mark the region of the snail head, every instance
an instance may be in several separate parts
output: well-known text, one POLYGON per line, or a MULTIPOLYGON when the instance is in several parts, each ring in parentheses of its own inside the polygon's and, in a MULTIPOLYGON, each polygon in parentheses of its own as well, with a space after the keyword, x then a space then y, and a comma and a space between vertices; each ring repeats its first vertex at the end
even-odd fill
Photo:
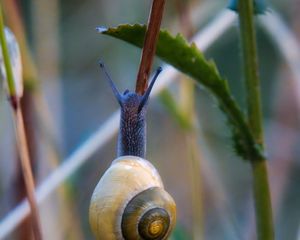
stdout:
POLYGON ((103 71, 117 100, 120 105, 122 109, 129 109, 138 113, 140 113, 144 108, 147 104, 151 91, 158 76, 162 70, 161 66, 157 69, 146 91, 143 95, 140 95, 127 89, 121 94, 117 89, 115 85, 107 71, 103 62, 99 62, 100 67, 103 71))

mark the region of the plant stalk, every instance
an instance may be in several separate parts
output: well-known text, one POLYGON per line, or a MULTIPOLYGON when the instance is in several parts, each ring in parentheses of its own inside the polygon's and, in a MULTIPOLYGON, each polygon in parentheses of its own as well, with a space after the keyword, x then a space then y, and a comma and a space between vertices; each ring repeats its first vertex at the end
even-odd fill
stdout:
POLYGON ((136 86, 136 93, 142 94, 146 91, 148 84, 148 80, 154 57, 156 49, 156 45, 158 38, 165 4, 165 0, 153 0, 152 7, 149 15, 148 26, 146 32, 144 43, 139 70, 137 75, 136 86))
MULTIPOLYGON (((264 147, 261 103, 260 88, 260 81, 258 71, 258 62, 256 40, 256 35, 254 21, 253 0, 239 0, 239 15, 240 27, 241 41, 243 56, 243 65, 247 95, 248 112, 248 121, 250 128, 257 143, 264 147)), ((257 236, 258 240, 274 240, 274 235, 273 222, 271 200, 268 179, 267 163, 265 159, 256 159, 252 156, 248 156, 252 165, 253 183, 254 199, 255 205, 257 236)))
POLYGON ((35 240, 41 240, 42 238, 41 227, 38 208, 34 189, 35 189, 34 180, 31 167, 30 162, 28 147, 26 139, 23 117, 20 106, 20 102, 15 105, 17 106, 14 110, 14 118, 16 137, 17 143, 17 147, 20 157, 21 161, 21 165, 24 179, 26 188, 28 201, 31 209, 31 218, 33 231, 35 240))
POLYGON ((6 73, 6 78, 8 89, 8 94, 11 105, 13 112, 13 116, 16 135, 17 148, 21 162, 22 171, 26 188, 27 196, 31 210, 32 223, 34 236, 36 240, 42 240, 41 228, 38 209, 36 200, 35 195, 35 191, 34 180, 31 168, 28 147, 26 139, 23 116, 21 111, 20 98, 22 97, 17 95, 11 63, 7 44, 4 29, 4 25, 2 11, 2 7, 0 4, 0 40, 6 73))

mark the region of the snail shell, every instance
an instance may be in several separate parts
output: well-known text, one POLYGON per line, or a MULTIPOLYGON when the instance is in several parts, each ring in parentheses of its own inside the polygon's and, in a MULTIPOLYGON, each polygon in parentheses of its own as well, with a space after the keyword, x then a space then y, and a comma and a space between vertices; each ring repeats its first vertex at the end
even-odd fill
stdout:
POLYGON ((167 239, 176 221, 176 206, 174 201, 170 195, 165 191, 160 177, 157 171, 151 163, 141 158, 133 156, 124 156, 116 159, 102 177, 96 187, 92 196, 89 213, 89 218, 91 227, 97 239, 114 240, 136 240, 167 239))

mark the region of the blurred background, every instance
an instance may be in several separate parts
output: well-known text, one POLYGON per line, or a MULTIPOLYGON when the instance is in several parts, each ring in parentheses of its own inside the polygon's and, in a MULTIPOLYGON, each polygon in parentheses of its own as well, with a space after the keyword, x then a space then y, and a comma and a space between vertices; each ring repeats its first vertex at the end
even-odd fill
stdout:
MULTIPOLYGON (((100 58, 104 61, 119 90, 134 89, 141 53, 140 49, 96 32, 96 26, 116 26, 122 23, 146 23, 151 5, 150 0, 113 0, 107 1, 97 0, 50 0, 2 0, 5 21, 18 38, 23 56, 25 94, 22 102, 34 174, 38 185, 42 184, 49 174, 55 169, 88 139, 118 109, 118 105, 97 64, 100 58)), ((167 190, 174 198, 177 204, 178 221, 172 239, 250 239, 255 239, 255 225, 253 207, 250 164, 236 156, 230 141, 230 134, 223 115, 216 106, 214 99, 204 90, 194 85, 192 80, 178 73, 177 79, 159 96, 151 99, 148 109, 148 130, 147 157, 159 170, 167 190)), ((269 173, 273 202, 276 239, 300 239, 300 166, 298 145, 300 141, 299 132, 300 95, 299 74, 295 69, 300 69, 300 52, 292 43, 285 40, 281 43, 292 57, 292 61, 287 62, 283 51, 263 24, 261 17, 257 22, 257 33, 266 143, 269 162, 269 173)), ((88 210, 90 198, 95 186, 116 155, 116 135, 93 154, 55 191, 40 204, 43 233, 46 239, 93 239, 88 222, 88 210)), ((4 90, 0 87, 0 220, 4 218, 24 198, 25 190, 16 149, 11 113, 4 90)), ((209 24, 227 5, 227 1, 191 0, 167 0, 162 26, 174 34, 181 33, 189 38, 209 24)), ((245 92, 242 75, 238 26, 237 21, 210 46, 204 55, 215 61, 221 74, 229 81, 233 94, 245 110, 245 92)), ((267 15, 278 13, 288 32, 284 31, 274 23, 274 27, 283 40, 286 33, 293 37, 297 45, 300 39, 300 0, 270 0, 267 15)), ((32 239, 30 222, 27 217, 17 228, 4 239, 32 239)), ((154 67, 165 64, 156 57, 154 67)))

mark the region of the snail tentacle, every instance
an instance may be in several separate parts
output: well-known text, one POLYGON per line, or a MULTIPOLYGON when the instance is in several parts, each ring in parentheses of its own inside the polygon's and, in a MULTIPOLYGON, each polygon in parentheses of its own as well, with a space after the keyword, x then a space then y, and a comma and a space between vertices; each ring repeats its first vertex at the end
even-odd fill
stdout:
POLYGON ((161 73, 162 69, 160 66, 156 71, 156 72, 147 89, 143 96, 141 101, 139 105, 138 112, 140 112, 143 108, 147 102, 153 87, 156 80, 159 74, 161 73))

